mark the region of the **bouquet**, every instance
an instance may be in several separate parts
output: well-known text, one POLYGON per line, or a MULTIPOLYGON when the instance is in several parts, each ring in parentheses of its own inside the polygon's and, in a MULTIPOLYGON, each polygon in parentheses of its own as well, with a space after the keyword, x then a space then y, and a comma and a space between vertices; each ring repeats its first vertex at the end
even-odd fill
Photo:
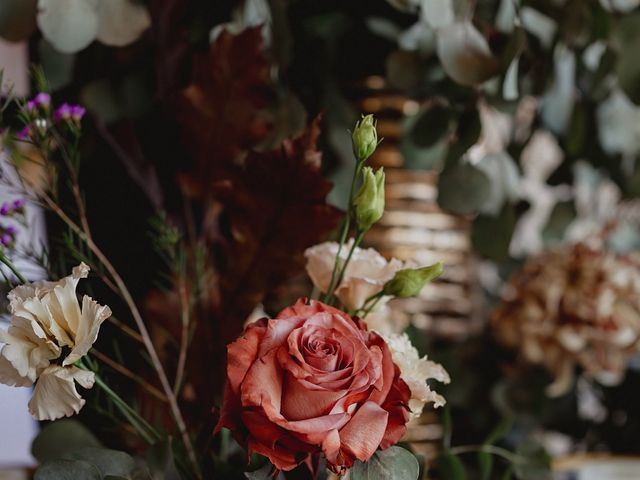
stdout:
MULTIPOLYGON (((444 270, 442 264, 419 267, 384 258, 373 250, 360 248, 366 233, 384 213, 384 171, 366 165, 379 143, 374 118, 367 114, 356 125, 351 136, 355 161, 348 206, 336 242, 320 244, 306 250, 307 271, 315 287, 313 293, 271 317, 249 321, 240 337, 227 346, 226 383, 222 404, 210 405, 217 419, 215 429, 202 440, 188 424, 182 394, 185 371, 210 367, 188 362, 189 329, 183 337, 175 378, 171 380, 148 325, 126 282, 92 235, 84 198, 78 182, 82 161, 79 147, 85 110, 77 105, 54 106, 47 92, 17 106, 21 129, 5 131, 5 144, 11 152, 19 181, 13 185, 26 199, 2 206, 2 216, 25 223, 21 216, 25 200, 50 210, 67 228, 68 249, 81 261, 61 280, 28 282, 11 258, 29 254, 51 272, 54 268, 50 256, 37 258, 34 253, 17 251, 15 229, 3 228, 0 259, 14 288, 8 293, 10 326, 0 333, 0 382, 17 387, 34 387, 28 411, 39 421, 53 421, 78 414, 88 403, 138 440, 133 445, 146 444, 147 456, 135 458, 124 451, 105 449, 92 433, 70 419, 47 424, 34 444, 34 453, 41 462, 35 478, 211 478, 228 470, 231 436, 251 460, 249 478, 268 478, 282 472, 306 470, 312 477, 325 476, 327 469, 337 475, 364 478, 418 479, 418 460, 407 450, 396 445, 402 438, 412 417, 419 416, 425 404, 444 405, 444 398, 431 390, 428 380, 450 381, 444 368, 420 355, 406 334, 385 334, 384 321, 387 301, 395 297, 412 297, 444 270), (148 380, 146 371, 130 371, 126 357, 114 359, 93 348, 102 329, 115 327, 139 341, 155 380, 148 380), (136 381, 140 388, 160 399, 170 415, 168 419, 150 415, 119 391, 118 384, 101 375, 106 366, 136 381), (135 327, 113 317, 111 308, 78 290, 92 272, 117 296, 135 327), (64 208, 55 180, 65 176, 76 209, 64 208), (39 175, 25 175, 24 162, 36 162, 39 175)), ((179 235, 163 216, 156 220, 158 241, 182 267, 180 278, 184 278, 189 257, 176 254, 179 235)))

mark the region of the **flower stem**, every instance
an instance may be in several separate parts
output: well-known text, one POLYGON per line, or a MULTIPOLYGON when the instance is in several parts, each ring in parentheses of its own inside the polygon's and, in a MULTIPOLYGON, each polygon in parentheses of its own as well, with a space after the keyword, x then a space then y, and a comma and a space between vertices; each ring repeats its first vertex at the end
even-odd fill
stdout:
POLYGON ((364 162, 356 162, 350 188, 346 213, 341 225, 341 231, 338 249, 335 260, 330 283, 327 291, 323 298, 325 302, 329 301, 333 295, 334 291, 341 282, 336 282, 339 269, 341 268, 340 263, 340 255, 347 238, 351 222, 351 215, 353 200, 353 196, 358 175, 364 162))
POLYGON ((490 445, 470 445, 466 446, 462 446, 450 448, 445 452, 454 455, 460 455, 470 453, 478 453, 483 452, 492 454, 503 458, 511 463, 516 463, 522 461, 523 457, 512 452, 506 449, 490 445))
POLYGON ((349 263, 356 249, 362 241, 363 237, 366 232, 364 231, 358 231, 355 239, 350 249, 347 257, 343 265, 339 275, 336 282, 336 286, 341 284, 347 269, 349 263))
POLYGON ((23 285, 28 282, 17 269, 11 261, 4 253, 2 249, 0 249, 0 263, 4 264, 18 279, 23 285))

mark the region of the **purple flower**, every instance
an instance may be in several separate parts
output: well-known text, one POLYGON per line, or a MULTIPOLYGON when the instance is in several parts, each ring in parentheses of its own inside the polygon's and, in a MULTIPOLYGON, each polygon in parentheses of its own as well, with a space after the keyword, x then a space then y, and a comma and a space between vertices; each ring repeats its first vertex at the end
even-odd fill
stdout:
POLYGON ((63 120, 65 121, 72 120, 78 123, 82 119, 86 112, 85 108, 79 105, 71 105, 64 103, 55 111, 53 117, 55 121, 59 121, 63 120))
POLYGON ((30 125, 26 125, 18 134, 18 138, 22 140, 24 140, 30 137, 31 135, 31 127, 30 125))
POLYGON ((0 208, 0 216, 6 216, 10 213, 11 209, 9 204, 8 202, 4 202, 0 208))
POLYGON ((25 200, 23 199, 16 199, 13 203, 13 209, 16 210, 21 210, 24 208, 25 204, 25 200))
POLYGON ((34 100, 29 100, 26 105, 26 110, 30 112, 34 111, 37 107, 37 105, 34 100))
POLYGON ((16 228, 10 225, 11 226, 6 227, 5 230, 5 234, 7 234, 13 237, 15 237, 16 236, 18 232, 16 228))
POLYGON ((82 119, 86 112, 85 108, 79 105, 73 105, 71 108, 71 115, 74 120, 78 122, 82 119))
POLYGON ((8 247, 12 245, 14 240, 10 235, 6 234, 5 234, 1 236, 0 237, 0 242, 3 246, 8 247))
POLYGON ((39 93, 34 97, 33 101, 35 105, 45 107, 45 108, 49 106, 51 102, 51 97, 48 93, 42 92, 40 93, 39 93))

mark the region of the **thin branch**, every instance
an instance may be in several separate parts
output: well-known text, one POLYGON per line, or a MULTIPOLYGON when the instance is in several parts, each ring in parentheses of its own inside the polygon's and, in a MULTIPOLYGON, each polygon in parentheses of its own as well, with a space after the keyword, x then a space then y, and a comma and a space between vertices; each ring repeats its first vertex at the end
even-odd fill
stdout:
POLYGON ((42 197, 49 208, 77 234, 86 242, 89 248, 103 265, 114 281, 119 290, 133 317, 152 364, 157 373, 164 392, 167 397, 174 418, 190 460, 196 472, 199 472, 199 467, 193 446, 185 425, 183 417, 163 366, 156 351, 147 328, 136 304, 124 281, 109 260, 98 246, 81 229, 47 194, 43 192, 42 197))
POLYGON ((114 370, 136 382, 149 393, 161 401, 168 402, 167 397, 158 389, 149 383, 141 377, 109 357, 96 349, 95 347, 90 351, 94 356, 114 370))
POLYGON ((173 392, 176 397, 178 396, 183 382, 189 343, 190 306, 186 286, 183 278, 180 279, 179 286, 179 293, 181 308, 181 317, 182 325, 180 347, 179 356, 173 392))

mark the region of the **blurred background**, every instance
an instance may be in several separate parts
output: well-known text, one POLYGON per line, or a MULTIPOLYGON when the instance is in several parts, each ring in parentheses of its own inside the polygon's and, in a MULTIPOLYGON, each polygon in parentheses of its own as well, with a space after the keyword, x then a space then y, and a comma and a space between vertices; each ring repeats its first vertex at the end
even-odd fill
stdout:
MULTIPOLYGON (((640 395, 637 348, 640 337, 640 170, 636 164, 640 149, 640 0, 243 0, 102 0, 2 0, 0 7, 0 64, 5 70, 5 95, 28 96, 38 92, 28 70, 35 64, 42 69, 55 102, 73 102, 87 107, 81 175, 92 231, 132 287, 168 363, 175 356, 179 311, 176 291, 152 237, 150 219, 160 211, 180 230, 208 280, 196 308, 200 320, 190 360, 207 366, 190 372, 184 395, 192 419, 212 428, 211 405, 219 404, 223 376, 208 366, 222 364, 225 344, 239 334, 246 318, 258 307, 271 314, 310 290, 304 279, 303 249, 330 236, 347 198, 353 163, 349 132, 362 112, 375 114, 383 142, 370 162, 387 171, 387 213, 366 240, 383 254, 422 264, 444 261, 446 274, 416 298, 393 302, 389 326, 409 333, 420 350, 445 366, 454 381, 442 390, 449 403, 446 412, 427 411, 410 429, 406 441, 427 460, 436 458, 444 447, 498 442, 506 448, 544 448, 553 458, 558 478, 640 478, 634 459, 640 454, 640 395), (632 340, 599 340, 597 327, 625 332, 632 340), (545 319, 546 331, 525 327, 530 319, 545 319), (596 468, 636 468, 612 477, 596 468), (323 152, 320 172, 311 168, 323 152), (592 471, 573 477, 581 467, 592 471)), ((28 467, 33 424, 23 416, 26 393, 0 391, 0 466, 28 467)), ((66 231, 54 218, 46 217, 42 231, 21 231, 25 251, 56 251, 66 231)), ((106 332, 97 347, 117 358, 135 347, 106 332)), ((110 428, 91 410, 80 415, 109 445, 110 428)), ((460 456, 470 478, 483 478, 481 458, 460 456)), ((121 387, 139 396, 142 407, 154 412, 153 400, 120 378, 121 387)), ((49 270, 66 272, 74 258, 49 258, 49 270)), ((453 479, 449 464, 433 465, 433 475, 453 479)), ((18 163, 24 174, 38 178, 37 162, 18 163)), ((507 468, 497 460, 492 478, 501 478, 507 468)), ((530 468, 518 478, 547 478, 530 468)), ((0 190, 1 201, 12 199, 10 190, 0 190)), ((35 268, 32 279, 48 274, 35 268)))

